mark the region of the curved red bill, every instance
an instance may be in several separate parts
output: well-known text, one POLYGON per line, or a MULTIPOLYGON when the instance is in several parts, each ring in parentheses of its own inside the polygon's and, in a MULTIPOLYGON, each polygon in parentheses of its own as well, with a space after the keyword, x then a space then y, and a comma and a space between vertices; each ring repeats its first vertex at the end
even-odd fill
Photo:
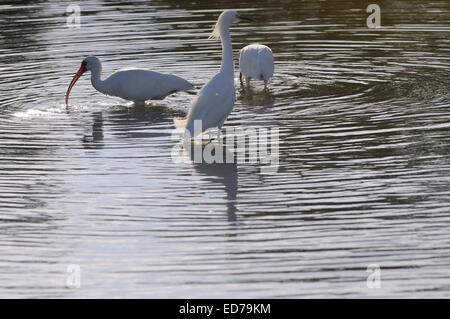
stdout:
POLYGON ((86 63, 83 61, 80 68, 75 75, 72 80, 70 84, 66 93, 65 102, 67 106, 68 104, 68 100, 70 92, 72 88, 76 82, 86 70, 86 63))

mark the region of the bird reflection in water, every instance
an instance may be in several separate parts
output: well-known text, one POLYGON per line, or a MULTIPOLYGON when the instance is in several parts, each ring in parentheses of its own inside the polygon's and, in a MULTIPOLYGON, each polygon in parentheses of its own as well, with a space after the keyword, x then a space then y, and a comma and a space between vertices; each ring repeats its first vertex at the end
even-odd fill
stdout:
POLYGON ((103 138, 104 140, 103 127, 103 119, 102 112, 96 112, 92 114, 93 120, 91 134, 84 134, 82 138, 82 143, 84 148, 87 149, 99 149, 104 147, 103 138))
MULTIPOLYGON (((237 222, 236 210, 237 186, 238 180, 236 158, 224 144, 215 140, 208 144, 199 143, 194 145, 189 141, 183 141, 179 156, 187 156, 193 165, 195 171, 199 174, 207 177, 205 180, 211 183, 220 185, 224 187, 226 194, 226 201, 228 222, 237 222), (222 160, 214 161, 210 163, 206 161, 204 156, 198 156, 199 153, 204 154, 205 148, 208 148, 215 150, 222 150, 221 156, 222 160)), ((214 152, 212 155, 215 156, 214 152)))
POLYGON ((252 106, 270 106, 274 104, 275 99, 271 92, 270 93, 270 88, 265 88, 261 89, 250 86, 241 86, 239 93, 238 99, 244 104, 252 106))

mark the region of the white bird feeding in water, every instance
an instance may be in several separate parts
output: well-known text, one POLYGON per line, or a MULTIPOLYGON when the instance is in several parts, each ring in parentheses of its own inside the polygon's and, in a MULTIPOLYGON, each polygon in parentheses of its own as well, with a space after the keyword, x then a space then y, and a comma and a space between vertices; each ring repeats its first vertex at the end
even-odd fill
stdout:
POLYGON ((175 119, 174 121, 176 128, 184 128, 189 132, 192 137, 210 128, 217 127, 220 136, 220 130, 228 116, 232 111, 235 101, 234 72, 234 67, 232 47, 230 32, 230 25, 234 22, 241 20, 250 20, 249 18, 243 17, 233 10, 226 10, 220 15, 210 38, 220 38, 222 43, 222 59, 220 71, 205 85, 194 99, 186 119, 175 119), (194 121, 201 120, 201 131, 194 131, 194 121))
POLYGON ((246 81, 246 85, 249 86, 251 79, 262 80, 264 81, 265 88, 267 88, 268 80, 273 76, 274 70, 274 60, 272 50, 268 47, 264 45, 258 44, 252 44, 246 46, 240 50, 239 62, 240 72, 240 79, 241 85, 243 84, 242 80, 242 76, 244 76, 246 81))
POLYGON ((117 71, 105 80, 101 79, 102 66, 100 61, 97 57, 89 56, 82 61, 81 66, 73 78, 66 93, 66 105, 68 105, 68 100, 70 92, 72 88, 81 75, 87 71, 91 71, 91 82, 96 90, 104 94, 119 97, 126 100, 133 101, 137 105, 145 105, 145 101, 150 100, 162 100, 167 96, 175 92, 189 90, 193 88, 192 84, 180 77, 173 75, 163 74, 147 70, 137 69, 128 69, 117 71))

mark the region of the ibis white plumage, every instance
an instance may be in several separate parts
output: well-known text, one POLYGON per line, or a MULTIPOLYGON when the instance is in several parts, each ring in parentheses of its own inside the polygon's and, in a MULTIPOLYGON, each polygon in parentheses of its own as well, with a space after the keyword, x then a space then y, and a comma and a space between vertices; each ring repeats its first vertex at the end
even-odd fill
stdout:
POLYGON ((249 86, 251 79, 263 80, 266 88, 270 78, 273 76, 274 70, 274 59, 272 51, 269 47, 264 45, 258 44, 252 44, 246 46, 240 50, 239 62, 240 74, 240 81, 242 86, 242 76, 244 76, 246 81, 246 85, 249 86))
POLYGON ((243 17, 234 10, 226 10, 220 15, 210 38, 220 38, 222 45, 222 58, 220 71, 205 85, 194 99, 187 116, 185 119, 174 119, 176 128, 184 128, 189 132, 191 137, 208 129, 217 127, 220 135, 220 130, 234 106, 235 100, 234 71, 232 44, 230 33, 230 25, 234 22, 241 20, 250 20, 249 18, 243 17), (194 132, 194 123, 197 119, 201 121, 201 132, 194 132))
POLYGON ((87 71, 91 71, 91 82, 95 89, 100 92, 107 95, 119 97, 126 100, 134 101, 136 105, 145 105, 145 101, 150 100, 160 100, 173 93, 179 91, 191 90, 193 86, 191 83, 180 77, 173 75, 160 73, 147 70, 137 69, 126 69, 117 71, 105 80, 101 79, 102 66, 100 61, 97 57, 89 56, 82 61, 81 66, 73 78, 66 93, 66 105, 67 105, 70 92, 72 88, 81 75, 87 71))

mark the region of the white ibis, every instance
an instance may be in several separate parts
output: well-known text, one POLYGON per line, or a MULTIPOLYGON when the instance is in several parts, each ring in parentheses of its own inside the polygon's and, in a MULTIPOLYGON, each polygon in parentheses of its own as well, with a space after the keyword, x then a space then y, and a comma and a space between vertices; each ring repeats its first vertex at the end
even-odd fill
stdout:
POLYGON ((252 44, 246 46, 240 50, 239 62, 240 72, 240 79, 241 85, 243 84, 242 80, 242 76, 244 76, 246 81, 246 85, 249 86, 251 79, 262 80, 264 81, 265 88, 267 88, 268 80, 273 76, 274 70, 274 61, 273 54, 270 48, 264 45, 258 44, 252 44))
POLYGON ((185 91, 193 88, 192 84, 180 77, 174 75, 164 74, 147 70, 137 69, 128 69, 117 71, 105 80, 101 79, 102 66, 100 61, 97 57, 89 56, 82 61, 81 66, 73 78, 66 93, 66 105, 68 105, 68 100, 70 92, 72 88, 81 75, 87 71, 91 71, 91 82, 96 90, 104 94, 119 97, 126 100, 133 101, 137 105, 145 105, 145 101, 150 100, 160 100, 173 93, 179 91, 185 91))
POLYGON ((220 135, 220 130, 234 106, 235 100, 234 73, 234 66, 231 37, 229 29, 231 24, 240 20, 251 20, 248 18, 243 17, 233 10, 225 10, 219 17, 210 38, 220 38, 222 43, 222 58, 220 72, 215 75, 201 90, 192 102, 191 107, 185 119, 174 119, 174 123, 177 128, 184 128, 189 132, 191 137, 201 132, 194 132, 194 121, 201 120, 201 125, 202 131, 215 127, 218 127, 218 138, 220 135))

